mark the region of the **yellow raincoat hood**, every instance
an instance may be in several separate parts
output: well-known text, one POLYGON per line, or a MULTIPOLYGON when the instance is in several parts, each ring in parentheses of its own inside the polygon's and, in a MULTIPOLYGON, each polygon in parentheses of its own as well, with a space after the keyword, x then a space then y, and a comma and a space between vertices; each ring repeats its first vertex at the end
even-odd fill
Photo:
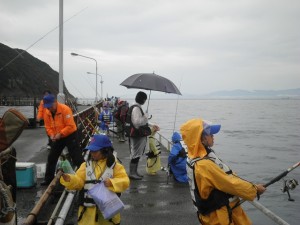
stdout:
POLYGON ((189 120, 181 126, 180 130, 181 132, 182 138, 188 149, 188 157, 190 158, 203 157, 207 154, 205 148, 201 142, 201 136, 203 129, 203 120, 198 118, 199 119, 193 119, 189 120))

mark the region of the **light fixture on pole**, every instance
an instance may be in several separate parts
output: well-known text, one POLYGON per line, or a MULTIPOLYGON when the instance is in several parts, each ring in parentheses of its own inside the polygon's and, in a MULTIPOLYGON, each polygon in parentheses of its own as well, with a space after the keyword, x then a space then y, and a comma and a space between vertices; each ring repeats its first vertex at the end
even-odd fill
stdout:
MULTIPOLYGON (((96 73, 95 74, 99 74, 97 72, 97 60, 93 58, 86 56, 75 53, 71 53, 72 56, 78 56, 90 59, 95 61, 96 65, 96 73)), ((95 99, 95 103, 97 103, 98 99, 98 95, 97 88, 98 86, 97 75, 96 76, 96 92, 95 99)))
POLYGON ((87 72, 87 74, 91 74, 100 76, 101 80, 100 79, 101 87, 101 93, 100 100, 104 99, 103 98, 103 84, 104 82, 102 78, 102 75, 89 72, 87 72))

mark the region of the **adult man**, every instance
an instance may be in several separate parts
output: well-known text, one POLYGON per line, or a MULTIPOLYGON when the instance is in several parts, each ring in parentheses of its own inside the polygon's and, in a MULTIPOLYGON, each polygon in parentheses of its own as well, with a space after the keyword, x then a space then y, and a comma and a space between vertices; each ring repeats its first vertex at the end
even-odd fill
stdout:
POLYGON ((71 109, 67 106, 58 102, 52 94, 50 94, 43 97, 44 106, 47 110, 44 116, 45 127, 48 135, 52 141, 51 149, 48 155, 47 163, 46 167, 45 178, 41 185, 47 185, 51 182, 54 177, 55 170, 58 159, 64 147, 67 147, 70 156, 74 166, 75 164, 78 168, 84 160, 80 150, 78 146, 77 137, 77 129, 72 113, 71 109))
MULTIPOLYGON (((138 173, 137 168, 138 170, 138 165, 140 158, 143 154, 144 153, 147 141, 147 137, 146 136, 142 137, 136 136, 134 137, 130 137, 130 150, 131 152, 130 157, 131 161, 130 162, 130 172, 129 177, 132 179, 137 180, 141 180, 143 176, 138 173)), ((135 129, 138 129, 140 126, 145 125, 148 123, 148 119, 147 114, 144 113, 141 107, 145 102, 147 99, 147 94, 141 91, 139 92, 138 92, 135 98, 135 102, 130 108, 128 113, 131 113, 131 122, 135 129)))
POLYGON ((254 184, 238 177, 235 173, 232 172, 228 166, 219 159, 211 148, 214 143, 213 135, 219 132, 221 125, 215 125, 201 119, 191 119, 181 126, 182 137, 188 148, 188 164, 187 168, 192 198, 194 204, 197 209, 200 222, 204 225, 212 224, 229 225, 227 224, 246 225, 250 225, 251 221, 243 210, 239 205, 240 197, 246 200, 252 201, 258 195, 262 194, 267 189, 261 184, 254 184))
MULTIPOLYGON (((44 117, 46 110, 46 109, 44 106, 43 98, 40 102, 38 109, 38 113, 36 118, 36 122, 40 124, 41 126, 41 122, 44 122, 44 117)), ((47 149, 51 150, 51 140, 49 136, 48 135, 48 140, 47 149)), ((48 90, 45 90, 43 93, 43 97, 46 97, 44 96, 48 95, 52 93, 48 90)))

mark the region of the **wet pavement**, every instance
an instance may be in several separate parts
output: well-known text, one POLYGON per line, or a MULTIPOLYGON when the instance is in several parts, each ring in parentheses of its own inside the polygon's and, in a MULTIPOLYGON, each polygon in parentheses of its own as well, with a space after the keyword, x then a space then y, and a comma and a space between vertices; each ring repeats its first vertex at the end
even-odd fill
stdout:
MULTIPOLYGON (((197 219, 195 210, 193 207, 189 191, 187 184, 182 184, 175 182, 171 177, 167 185, 167 175, 165 171, 159 171, 155 176, 147 175, 145 170, 146 164, 146 158, 143 158, 139 166, 139 172, 145 175, 142 181, 131 181, 129 189, 122 193, 121 200, 125 203, 125 208, 121 215, 121 225, 151 225, 155 224, 166 225, 198 225, 199 223, 197 219)), ((46 148, 47 138, 44 128, 37 128, 24 130, 20 137, 13 145, 17 151, 17 158, 18 162, 25 162, 46 163, 48 149, 46 148)), ((42 179, 38 179, 36 187, 18 189, 17 196, 18 224, 21 224, 30 212, 46 188, 39 185, 42 179)), ((128 172, 129 166, 129 151, 128 142, 122 143, 118 142, 117 138, 112 135, 111 139, 118 157, 128 172)), ((162 166, 166 167, 168 152, 163 150, 161 156, 162 166)), ((49 204, 54 204, 54 200, 50 200, 47 207, 49 209, 49 204)), ((75 224, 75 217, 72 222, 68 222, 68 224, 75 224)))

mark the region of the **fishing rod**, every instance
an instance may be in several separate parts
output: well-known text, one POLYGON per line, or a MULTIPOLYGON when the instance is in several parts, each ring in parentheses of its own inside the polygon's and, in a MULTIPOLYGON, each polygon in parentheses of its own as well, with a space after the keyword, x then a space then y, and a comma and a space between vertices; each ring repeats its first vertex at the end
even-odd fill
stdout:
MULTIPOLYGON (((262 186, 266 187, 265 188, 278 181, 284 177, 290 172, 299 166, 300 166, 300 161, 299 161, 291 167, 286 170, 271 180, 262 186)), ((298 182, 294 179, 288 181, 284 181, 284 187, 282 191, 288 193, 289 199, 287 200, 291 201, 294 201, 290 196, 289 190, 293 190, 298 184, 298 182)), ((245 202, 246 200, 243 199, 232 208, 233 209, 245 202)), ((258 198, 259 200, 259 196, 258 194, 258 198)))
MULTIPOLYGON (((174 121, 173 130, 172 134, 173 134, 175 130, 175 126, 177 117, 178 104, 179 100, 179 94, 177 97, 176 109, 175 112, 175 117, 174 121)), ((182 76, 181 79, 179 87, 179 91, 180 90, 182 81, 182 76)))

